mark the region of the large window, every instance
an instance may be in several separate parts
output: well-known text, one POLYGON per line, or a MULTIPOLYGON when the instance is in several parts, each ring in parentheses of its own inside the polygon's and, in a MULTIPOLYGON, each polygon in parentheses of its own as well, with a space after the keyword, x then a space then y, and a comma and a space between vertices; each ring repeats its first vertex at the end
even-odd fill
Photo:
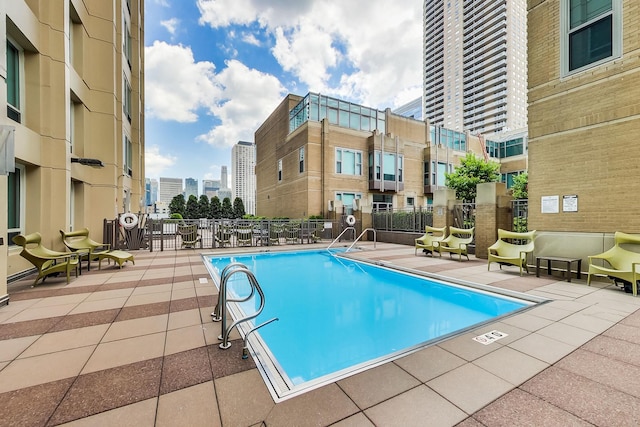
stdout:
POLYGON ((19 123, 21 122, 21 66, 21 62, 22 52, 11 41, 7 40, 6 52, 7 72, 6 84, 7 86, 7 117, 19 123))
POLYGON ((622 48, 622 0, 562 0, 562 34, 563 38, 562 53, 562 66, 564 75, 582 70, 621 56, 622 48))
POLYGON ((347 215, 353 214, 355 202, 355 200, 363 198, 361 193, 337 192, 336 195, 336 200, 342 201, 344 209, 344 214, 347 215))
POLYGON ((403 182, 403 156, 392 153, 383 153, 379 150, 369 154, 369 180, 381 180, 381 173, 384 181, 394 181, 403 182))
POLYGON ((123 147, 124 169, 124 174, 128 176, 132 176, 132 163, 133 155, 132 143, 126 134, 123 137, 123 147))
POLYGON ((9 245, 13 245, 12 238, 19 234, 23 234, 24 230, 24 218, 25 206, 24 208, 25 192, 24 186, 25 178, 25 171, 23 165, 16 165, 15 172, 9 173, 8 180, 8 198, 7 202, 8 210, 8 234, 7 239, 9 245))
POLYGON ((123 107, 123 111, 129 122, 131 122, 131 115, 132 93, 132 89, 128 80, 125 74, 124 79, 124 92, 123 107))
POLYGON ((362 152, 357 150, 353 150, 340 148, 336 148, 336 173, 350 175, 362 175, 362 152))

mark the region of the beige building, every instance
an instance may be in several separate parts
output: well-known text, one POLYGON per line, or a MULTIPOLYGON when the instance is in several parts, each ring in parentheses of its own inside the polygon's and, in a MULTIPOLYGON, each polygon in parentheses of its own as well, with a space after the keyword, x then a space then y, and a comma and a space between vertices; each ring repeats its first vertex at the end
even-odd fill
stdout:
POLYGON ((0 175, 0 199, 7 200, 8 209, 0 214, 0 235, 4 241, 0 248, 0 298, 5 294, 7 278, 33 267, 18 255, 21 250, 11 242, 11 236, 40 231, 45 247, 64 250, 59 231, 88 227, 94 240, 102 240, 103 218, 114 219, 118 213, 144 210, 144 35, 143 30, 144 4, 143 0, 0 0, 0 33, 3 37, 0 59, 0 96, 7 100, 7 113, 0 116, 0 127, 13 133, 15 148, 15 167, 8 175, 0 175))
MULTIPOLYGON (((421 121, 394 114, 390 110, 382 111, 309 92, 305 97, 289 94, 255 133, 256 148, 257 212, 258 216, 299 218, 320 215, 328 218, 335 214, 350 214, 358 210, 369 211, 382 208, 413 208, 432 204, 434 191, 445 188, 445 172, 452 172, 468 152, 480 153, 486 151, 478 138, 471 135, 429 125, 428 121, 421 121)), ((526 170, 526 152, 512 165, 519 170, 526 170)), ((495 142, 495 147, 503 147, 503 142, 495 142)))
POLYGON ((640 200, 637 196, 640 188, 640 153, 636 141, 640 131, 640 64, 637 53, 640 48, 640 16, 636 0, 615 0, 596 2, 571 2, 573 6, 570 10, 568 0, 542 0, 529 3, 528 17, 529 43, 529 229, 552 231, 572 236, 575 250, 584 246, 585 232, 595 235, 598 250, 602 248, 602 238, 617 230, 640 234, 640 200))

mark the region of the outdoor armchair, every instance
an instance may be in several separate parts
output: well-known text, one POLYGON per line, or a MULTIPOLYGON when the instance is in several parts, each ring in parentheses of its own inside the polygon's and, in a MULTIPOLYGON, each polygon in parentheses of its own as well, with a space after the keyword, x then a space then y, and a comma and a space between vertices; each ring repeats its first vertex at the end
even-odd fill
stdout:
POLYGON ((626 249, 620 245, 633 245, 640 250, 640 235, 636 234, 629 234, 621 232, 615 232, 614 239, 614 246, 610 249, 600 254, 588 257, 589 261, 589 266, 587 284, 590 286, 592 275, 597 274, 605 275, 613 279, 616 278, 631 283, 632 292, 635 297, 638 292, 638 280, 640 280, 640 253, 626 249), (607 261, 602 266, 594 264, 594 260, 600 260, 607 261))
POLYGON ((527 254, 532 253, 534 249, 535 230, 527 232, 514 232, 501 229, 498 229, 498 240, 488 248, 488 270, 490 270, 490 265, 493 261, 499 263, 501 269, 503 265, 513 265, 519 267, 521 276, 522 276, 523 266, 528 274, 527 258, 527 254))
POLYGON ((429 226, 425 226, 425 234, 421 237, 415 240, 415 250, 414 255, 418 255, 417 254, 418 249, 422 249, 424 252, 433 254, 434 250, 434 242, 441 241, 446 237, 446 227, 438 228, 429 226))
POLYGON ((464 229, 451 226, 449 229, 449 236, 442 240, 434 242, 434 251, 438 251, 441 257, 443 252, 449 252, 451 257, 453 253, 459 254, 459 262, 463 254, 468 260, 468 247, 472 242, 474 238, 474 227, 469 229, 464 229))
POLYGON ((181 248, 195 248, 196 244, 201 241, 201 237, 198 231, 198 224, 189 224, 187 225, 178 225, 177 233, 181 238, 181 248))
POLYGON ((20 255, 34 265, 38 269, 38 274, 33 285, 35 286, 41 278, 43 283, 48 275, 62 273, 66 274, 67 283, 69 283, 71 271, 76 269, 76 278, 78 274, 79 256, 82 254, 61 252, 55 251, 48 249, 41 244, 42 237, 40 233, 37 232, 26 235, 18 235, 13 237, 12 241, 23 248, 20 255))
POLYGON ((62 230, 59 230, 64 244, 70 251, 75 252, 79 251, 87 253, 88 264, 88 268, 90 268, 90 261, 99 259, 99 255, 108 252, 110 249, 110 244, 106 243, 100 243, 93 240, 89 237, 89 231, 86 227, 82 229, 70 232, 66 232, 62 230))

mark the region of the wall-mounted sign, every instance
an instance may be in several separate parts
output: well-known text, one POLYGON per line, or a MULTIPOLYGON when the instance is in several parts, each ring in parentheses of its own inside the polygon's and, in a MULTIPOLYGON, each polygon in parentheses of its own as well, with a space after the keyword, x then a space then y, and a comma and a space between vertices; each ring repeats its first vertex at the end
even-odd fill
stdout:
POLYGON ((541 196, 541 213, 559 213, 559 196, 541 196))
POLYGON ((564 195, 563 198, 563 212, 577 212, 578 210, 578 196, 576 195, 564 195))

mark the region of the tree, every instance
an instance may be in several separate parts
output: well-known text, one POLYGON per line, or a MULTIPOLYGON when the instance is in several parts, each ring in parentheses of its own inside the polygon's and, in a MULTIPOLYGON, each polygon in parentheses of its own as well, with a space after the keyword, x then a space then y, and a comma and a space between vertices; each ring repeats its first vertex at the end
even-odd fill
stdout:
POLYGON ((172 199, 169 205, 169 210, 170 214, 174 214, 177 213, 184 217, 185 211, 185 199, 183 194, 179 194, 172 199))
POLYGON ((245 208, 242 199, 238 197, 236 197, 233 202, 233 214, 234 218, 242 218, 245 214, 245 208))
POLYGON ((196 196, 194 195, 190 195, 188 200, 186 204, 185 213, 184 217, 188 219, 197 219, 199 216, 199 211, 198 200, 196 196))
POLYGON ((222 203, 222 218, 229 219, 233 218, 233 210, 230 199, 231 198, 225 197, 222 203))
POLYGON ((222 206, 220 200, 217 196, 215 196, 211 198, 210 209, 211 213, 209 218, 218 219, 222 218, 222 206))
POLYGON ((209 201, 209 199, 205 194, 201 195, 198 201, 198 217, 201 218, 211 218, 211 211, 209 201))
POLYGON ((453 173, 445 173, 445 185, 449 188, 454 189, 456 193, 456 198, 468 202, 474 202, 477 191, 477 185, 481 183, 492 182, 498 182, 500 177, 499 172, 500 164, 492 161, 486 161, 477 157, 473 153, 469 153, 461 161, 460 166, 456 167, 453 173))
POLYGON ((523 172, 513 178, 512 195, 514 199, 528 199, 528 172, 523 172))

